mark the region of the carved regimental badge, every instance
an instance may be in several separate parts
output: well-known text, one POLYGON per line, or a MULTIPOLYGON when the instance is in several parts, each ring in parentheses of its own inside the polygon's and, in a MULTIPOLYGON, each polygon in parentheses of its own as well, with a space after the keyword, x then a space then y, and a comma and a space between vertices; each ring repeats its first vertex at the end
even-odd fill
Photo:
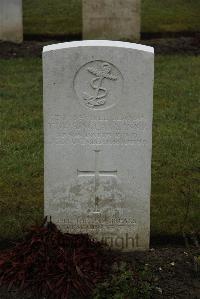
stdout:
POLYGON ((123 78, 120 72, 113 64, 103 61, 98 60, 90 62, 82 66, 77 73, 74 80, 74 87, 79 99, 83 105, 87 107, 92 109, 101 110, 109 108, 115 105, 119 101, 121 97, 122 87, 123 78))

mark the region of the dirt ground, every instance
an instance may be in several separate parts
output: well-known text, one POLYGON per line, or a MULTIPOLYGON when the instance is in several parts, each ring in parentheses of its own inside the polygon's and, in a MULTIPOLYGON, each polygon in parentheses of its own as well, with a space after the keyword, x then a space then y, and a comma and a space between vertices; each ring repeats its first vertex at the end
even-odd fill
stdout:
MULTIPOLYGON (((156 54, 166 54, 170 55, 179 54, 200 55, 200 35, 197 34, 196 36, 192 37, 165 38, 153 39, 149 39, 141 40, 140 43, 145 45, 154 46, 156 54)), ((57 43, 65 41, 69 41, 66 39, 62 39, 56 36, 55 39, 47 40, 41 37, 36 40, 26 40, 21 44, 16 44, 5 42, 0 42, 0 58, 5 58, 5 59, 22 57, 26 58, 31 57, 41 57, 42 52, 42 48, 46 45, 57 43)))
POLYGON ((164 248, 153 248, 146 252, 141 252, 133 253, 128 255, 124 255, 125 260, 130 261, 133 265, 138 264, 145 265, 149 269, 152 274, 153 278, 153 283, 155 287, 155 290, 153 295, 153 299, 162 299, 160 298, 168 299, 166 298, 174 299, 178 298, 185 299, 200 299, 200 264, 197 264, 196 259, 200 253, 200 248, 190 247, 191 248, 177 247, 172 247, 164 248))
MULTIPOLYGON (((119 261, 123 261, 129 264, 134 268, 143 267, 145 266, 152 275, 152 283, 154 287, 152 299, 200 299, 200 263, 197 262, 197 259, 200 255, 200 248, 192 246, 187 248, 185 247, 175 247, 171 246, 166 248, 164 247, 152 248, 148 251, 143 252, 123 253, 114 253, 119 261)), ((5 290, 0 290, 0 299, 37 299, 30 296, 30 294, 24 297, 19 296, 14 292, 7 293, 5 290)))

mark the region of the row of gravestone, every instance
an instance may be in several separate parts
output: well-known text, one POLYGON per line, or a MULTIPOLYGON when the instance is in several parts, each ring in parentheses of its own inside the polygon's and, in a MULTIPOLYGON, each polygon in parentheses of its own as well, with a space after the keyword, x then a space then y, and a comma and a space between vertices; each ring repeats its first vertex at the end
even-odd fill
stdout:
MULTIPOLYGON (((101 0, 97 1, 91 0, 82 0, 83 30, 83 39, 100 39, 123 40, 132 41, 140 39, 140 0, 101 0)), ((16 42, 19 43, 23 41, 23 32, 22 9, 22 0, 0 0, 0 40, 16 42)))

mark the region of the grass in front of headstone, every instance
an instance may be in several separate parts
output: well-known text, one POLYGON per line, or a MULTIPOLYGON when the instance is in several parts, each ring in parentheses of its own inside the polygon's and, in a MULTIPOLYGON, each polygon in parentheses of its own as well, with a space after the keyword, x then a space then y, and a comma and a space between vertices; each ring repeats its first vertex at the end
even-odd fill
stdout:
MULTIPOLYGON (((199 200, 198 196, 199 160, 198 154, 199 150, 198 132, 199 126, 199 91, 200 57, 190 56, 157 56, 156 61, 156 76, 154 94, 153 150, 152 171, 151 225, 151 235, 179 235, 183 232, 199 231, 199 200)), ((40 223, 43 216, 43 145, 42 100, 42 71, 40 59, 13 59, 13 60, 0 60, 0 94, 1 98, 0 105, 1 114, 0 125, 2 134, 1 138, 0 197, 0 237, 4 239, 14 239, 23 235, 23 230, 35 223, 40 223)))
MULTIPOLYGON (((81 34, 82 21, 81 8, 81 0, 69 0, 65 1, 61 0, 54 1, 48 0, 33 0, 35 1, 27 0, 23 0, 24 26, 24 33, 28 35, 64 35, 68 36, 72 35, 81 34)), ((158 33, 167 32, 176 32, 185 31, 192 32, 200 31, 199 13, 200 5, 200 0, 194 0, 187 1, 181 0, 169 0, 165 1, 155 0, 142 0, 141 12, 142 28, 141 27, 142 32, 160 32, 158 33)))

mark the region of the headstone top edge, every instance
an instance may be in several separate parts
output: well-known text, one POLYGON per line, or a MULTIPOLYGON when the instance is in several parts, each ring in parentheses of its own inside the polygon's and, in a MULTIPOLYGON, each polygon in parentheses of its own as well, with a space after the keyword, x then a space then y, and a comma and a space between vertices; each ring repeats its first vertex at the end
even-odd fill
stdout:
POLYGON ((85 40, 83 41, 78 41, 59 43, 50 45, 43 47, 43 53, 44 53, 57 50, 72 48, 85 47, 109 47, 124 48, 142 51, 154 54, 154 48, 152 47, 140 44, 133 43, 127 42, 118 41, 104 40, 85 40))

